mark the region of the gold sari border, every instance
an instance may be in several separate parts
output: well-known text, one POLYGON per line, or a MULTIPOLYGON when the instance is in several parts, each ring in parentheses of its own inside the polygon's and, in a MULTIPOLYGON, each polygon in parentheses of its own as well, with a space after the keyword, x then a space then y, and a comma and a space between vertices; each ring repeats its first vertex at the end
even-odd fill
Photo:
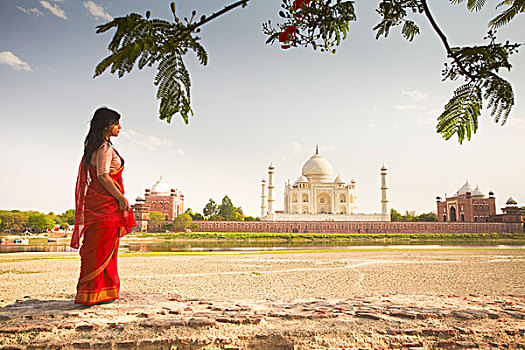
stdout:
POLYGON ((75 303, 85 305, 90 305, 106 301, 117 299, 119 298, 119 287, 112 287, 112 288, 96 292, 82 291, 77 292, 75 303))

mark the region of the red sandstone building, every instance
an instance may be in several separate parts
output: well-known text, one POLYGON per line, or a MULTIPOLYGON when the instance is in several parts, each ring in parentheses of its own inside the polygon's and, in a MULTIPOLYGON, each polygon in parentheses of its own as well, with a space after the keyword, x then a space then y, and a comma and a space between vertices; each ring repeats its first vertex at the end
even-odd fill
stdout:
POLYGON ((488 199, 485 195, 478 187, 474 188, 468 181, 451 197, 445 197, 443 202, 441 197, 437 197, 437 216, 438 222, 523 222, 521 214, 521 209, 517 207, 516 201, 511 198, 507 201, 507 207, 502 208, 503 214, 496 215, 496 207, 494 193, 489 191, 488 199))
POLYGON ((162 176, 151 189, 146 189, 144 197, 139 196, 136 200, 136 204, 132 206, 137 224, 136 231, 143 232, 153 229, 154 228, 148 226, 150 219, 149 212, 159 212, 165 215, 165 221, 173 221, 179 214, 183 213, 184 195, 179 191, 175 189, 171 189, 162 176))

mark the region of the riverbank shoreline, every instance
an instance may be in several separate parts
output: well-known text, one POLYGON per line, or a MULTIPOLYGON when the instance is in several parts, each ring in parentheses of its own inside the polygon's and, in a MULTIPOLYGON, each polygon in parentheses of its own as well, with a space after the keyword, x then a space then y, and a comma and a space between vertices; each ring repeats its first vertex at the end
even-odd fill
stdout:
MULTIPOLYGON (((364 233, 294 233, 242 232, 179 232, 157 233, 139 233, 133 232, 120 239, 124 241, 147 241, 162 240, 176 242, 198 243, 215 242, 249 242, 280 243, 291 242, 299 244, 317 242, 321 243, 330 242, 353 244, 365 243, 369 244, 397 243, 433 243, 454 242, 460 244, 464 242, 493 242, 499 244, 525 244, 525 232, 495 233, 399 233, 392 234, 364 233)), ((44 235, 0 235, 2 244, 13 244, 17 241, 23 241, 27 244, 61 243, 66 244, 70 242, 70 237, 52 237, 44 235)))

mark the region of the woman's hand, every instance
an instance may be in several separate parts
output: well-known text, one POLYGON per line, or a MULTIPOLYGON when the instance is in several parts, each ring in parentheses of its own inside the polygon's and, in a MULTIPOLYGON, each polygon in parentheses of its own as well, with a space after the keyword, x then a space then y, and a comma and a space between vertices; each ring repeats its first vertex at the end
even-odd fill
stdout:
POLYGON ((129 202, 127 200, 116 186, 114 182, 108 174, 104 173, 105 174, 98 175, 98 178, 103 187, 118 201, 119 210, 126 211, 130 210, 129 202))
POLYGON ((123 196, 122 196, 118 199, 119 209, 123 211, 128 211, 130 210, 129 203, 125 197, 123 196))

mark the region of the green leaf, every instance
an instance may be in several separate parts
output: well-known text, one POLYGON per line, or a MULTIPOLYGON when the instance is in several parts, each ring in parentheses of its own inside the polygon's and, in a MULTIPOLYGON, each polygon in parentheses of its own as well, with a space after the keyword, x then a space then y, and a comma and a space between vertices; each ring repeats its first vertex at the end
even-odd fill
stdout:
POLYGON ((124 17, 120 17, 97 27, 97 33, 103 33, 111 29, 116 29, 107 49, 112 53, 96 65, 94 77, 99 76, 109 68, 111 73, 122 77, 127 73, 131 72, 135 66, 139 69, 159 63, 154 83, 157 87, 157 97, 160 101, 159 108, 159 118, 170 122, 174 114, 179 113, 187 125, 189 118, 189 114, 193 115, 190 100, 191 79, 183 61, 183 56, 190 50, 195 52, 199 61, 203 65, 207 64, 208 56, 203 46, 198 43, 199 38, 193 36, 195 28, 192 23, 182 24, 175 16, 175 24, 161 19, 153 19, 149 20, 136 13, 133 13, 124 17))
POLYGON ((408 41, 412 41, 414 38, 416 34, 420 34, 419 28, 414 22, 410 20, 406 20, 403 26, 402 30, 402 34, 408 41))
POLYGON ((506 122, 514 103, 514 93, 511 84, 507 81, 494 74, 492 74, 486 81, 484 85, 485 91, 483 97, 488 100, 487 108, 492 108, 491 112, 491 116, 493 116, 496 123, 500 122, 503 126, 506 122))
POLYGON ((454 94, 447 104, 443 113, 438 117, 437 132, 443 135, 446 140, 450 139, 453 135, 457 134, 460 145, 465 139, 470 140, 473 133, 477 132, 478 124, 478 120, 482 107, 482 98, 480 88, 472 84, 465 84, 455 90, 454 94))
POLYGON ((525 12, 525 0, 505 0, 498 4, 497 7, 507 5, 511 6, 505 10, 499 15, 497 16, 489 22, 489 27, 493 29, 499 28, 507 24, 517 15, 521 13, 525 12))
MULTIPOLYGON (((486 4, 486 0, 467 0, 467 7, 469 11, 477 11, 481 10, 484 5, 486 4)), ((451 0, 451 3, 455 4, 459 4, 465 1, 466 0, 451 0)))

